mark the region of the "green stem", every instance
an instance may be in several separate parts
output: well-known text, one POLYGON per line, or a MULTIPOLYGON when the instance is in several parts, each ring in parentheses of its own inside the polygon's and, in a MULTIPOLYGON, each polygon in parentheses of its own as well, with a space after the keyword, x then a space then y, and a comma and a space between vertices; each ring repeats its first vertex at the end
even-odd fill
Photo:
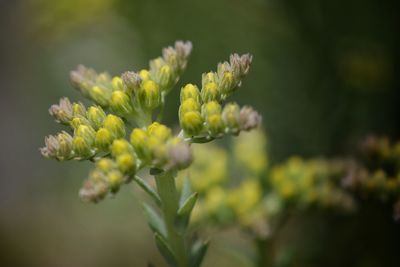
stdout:
POLYGON ((168 243, 172 250, 175 255, 177 261, 178 267, 187 267, 187 254, 185 248, 184 237, 178 233, 176 228, 175 223, 177 219, 177 212, 179 208, 179 194, 177 191, 175 183, 175 177, 169 172, 164 172, 155 176, 157 188, 161 201, 161 206, 167 231, 167 239, 168 243))

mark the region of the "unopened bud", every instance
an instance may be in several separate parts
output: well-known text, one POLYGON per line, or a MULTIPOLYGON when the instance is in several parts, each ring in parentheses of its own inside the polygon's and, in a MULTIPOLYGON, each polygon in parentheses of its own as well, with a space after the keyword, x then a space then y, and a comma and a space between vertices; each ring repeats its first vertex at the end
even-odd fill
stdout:
POLYGON ((73 116, 72 104, 68 98, 61 98, 58 105, 52 105, 49 109, 49 111, 50 115, 54 117, 57 122, 64 124, 69 124, 73 116))
POLYGON ((100 129, 103 124, 106 115, 103 109, 99 106, 92 106, 90 107, 89 107, 86 113, 86 116, 88 120, 94 129, 100 129))
POLYGON ((81 103, 79 102, 80 103, 75 103, 72 105, 73 115, 75 117, 80 117, 78 116, 84 117, 86 114, 86 110, 85 106, 81 103))
POLYGON ((92 127, 87 125, 80 125, 75 131, 75 136, 78 137, 82 137, 86 143, 90 146, 93 144, 95 139, 96 133, 92 127))
POLYGON ((235 79, 232 72, 231 72, 225 71, 227 72, 224 72, 220 80, 219 87, 219 89, 218 89, 222 94, 226 95, 226 96, 231 94, 234 90, 236 87, 235 83, 235 79))
POLYGON ((209 115, 206 120, 206 125, 208 129, 212 135, 217 135, 224 132, 224 124, 222 118, 220 114, 212 114, 214 115, 209 115))
POLYGON ((171 137, 171 129, 164 125, 157 122, 153 122, 148 128, 148 134, 161 140, 161 141, 165 141, 169 138, 171 137))
POLYGON ((216 73, 212 72, 207 72, 209 73, 203 73, 202 76, 202 87, 203 87, 208 83, 217 83, 218 81, 218 77, 216 73))
POLYGON ((96 162, 96 168, 103 172, 103 173, 107 173, 114 169, 116 166, 114 161, 108 158, 102 158, 96 162))
POLYGON ((95 146, 100 150, 104 151, 108 151, 113 141, 113 137, 109 130, 105 128, 101 128, 96 132, 95 141, 95 146))
POLYGON ((73 149, 72 144, 73 139, 71 135, 64 131, 63 132, 57 135, 58 144, 57 157, 60 160, 66 160, 70 159, 73 153, 73 149))
POLYGON ((121 172, 117 170, 111 170, 107 175, 108 181, 110 186, 110 190, 112 193, 116 193, 119 189, 121 185, 123 182, 123 176, 121 172))
POLYGON ((248 106, 244 106, 240 111, 239 120, 239 122, 241 130, 243 130, 247 131, 252 129, 258 127, 261 122, 262 118, 260 114, 253 109, 253 108, 248 106))
POLYGON ((123 91, 124 89, 124 85, 123 80, 119 77, 115 76, 117 77, 113 77, 112 82, 111 80, 112 87, 114 91, 123 91))
POLYGON ((171 85, 173 81, 172 78, 173 78, 171 68, 167 65, 163 65, 159 70, 157 74, 157 78, 158 82, 162 89, 168 89, 171 85))
POLYGON ((187 168, 192 162, 193 161, 193 157, 189 145, 181 140, 177 140, 179 139, 177 137, 176 139, 171 141, 168 145, 168 154, 169 164, 168 169, 177 169, 179 170, 187 168))
POLYGON ((213 115, 218 114, 220 115, 222 109, 220 104, 216 101, 211 101, 202 105, 202 114, 205 118, 206 117, 213 115))
POLYGON ((238 54, 234 54, 230 56, 230 64, 235 76, 242 78, 248 74, 252 60, 252 56, 249 54, 245 54, 241 56, 238 55, 238 54))
POLYGON ((128 114, 132 112, 133 109, 132 106, 130 97, 124 92, 122 91, 114 91, 112 94, 110 104, 111 110, 118 114, 122 115, 123 116, 128 114))
POLYGON ((99 201, 105 197, 109 191, 107 182, 106 181, 106 176, 101 171, 97 170, 94 170, 89 176, 88 180, 86 180, 82 188, 80 189, 79 194, 80 198, 84 201, 89 202, 93 202, 95 203, 99 201), (93 179, 93 176, 100 176, 103 178, 99 179, 93 179))
POLYGON ((110 114, 106 116, 103 123, 103 127, 110 131, 110 132, 114 138, 120 138, 125 136, 125 127, 124 123, 120 117, 110 114))
POLYGON ((73 139, 73 148, 76 155, 80 157, 88 157, 93 155, 92 149, 91 145, 87 143, 83 137, 79 136, 75 136, 73 139))
POLYGON ((117 139, 113 141, 111 148, 111 152, 114 157, 116 157, 120 155, 128 153, 132 153, 132 148, 128 141, 125 139, 117 139))
POLYGON ((99 87, 100 86, 93 86, 90 91, 90 95, 92 99, 100 105, 104 107, 106 107, 109 105, 110 93, 107 89, 99 87))
POLYGON ((219 93, 217 84, 214 82, 210 82, 205 84, 201 91, 201 94, 203 102, 216 101, 218 101, 220 97, 220 93, 219 93))
POLYGON ((136 170, 136 160, 133 154, 131 153, 125 153, 121 155, 119 155, 116 159, 117 165, 120 171, 125 174, 130 174, 135 172, 136 170))
POLYGON ((200 133, 203 127, 203 119, 200 113, 201 112, 194 111, 190 111, 185 113, 181 116, 180 123, 182 128, 185 132, 187 134, 192 136, 196 135, 200 133))
POLYGON ((188 99, 191 98, 195 100, 197 102, 199 102, 200 98, 200 94, 199 90, 196 85, 191 84, 187 84, 181 89, 180 96, 180 101, 183 102, 188 99))
POLYGON ((138 90, 139 89, 142 82, 142 79, 139 74, 129 71, 122 74, 122 79, 124 83, 129 90, 129 92, 133 95, 135 95, 138 90))
POLYGON ((186 113, 190 111, 200 111, 200 106, 196 100, 192 98, 187 98, 189 99, 184 100, 181 104, 179 108, 179 115, 180 117, 184 115, 186 113))
POLYGON ((152 110, 153 109, 159 106, 161 101, 161 96, 159 87, 154 81, 150 80, 147 80, 142 83, 138 93, 138 98, 140 103, 143 108, 152 110))
POLYGON ((142 157, 146 157, 147 154, 148 156, 148 151, 147 146, 148 136, 147 132, 142 129, 138 128, 134 128, 130 136, 130 141, 138 155, 142 157))
POLYGON ((231 130, 238 130, 239 126, 239 116, 240 110, 239 106, 235 103, 230 103, 226 104, 222 112, 222 118, 226 126, 231 130))
POLYGON ((75 130, 81 125, 91 125, 91 123, 84 117, 74 117, 70 122, 70 126, 75 130))
POLYGON ((150 72, 148 70, 144 69, 142 69, 139 73, 139 75, 142 81, 146 81, 151 79, 150 72))

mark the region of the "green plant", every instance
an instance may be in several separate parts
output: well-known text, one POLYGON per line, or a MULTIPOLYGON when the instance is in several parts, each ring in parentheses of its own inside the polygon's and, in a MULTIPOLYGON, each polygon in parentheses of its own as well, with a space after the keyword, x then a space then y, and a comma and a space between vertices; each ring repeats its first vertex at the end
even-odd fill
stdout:
POLYGON ((81 65, 76 70, 71 72, 71 82, 83 95, 96 103, 88 108, 79 102, 71 103, 68 98, 62 98, 59 104, 51 106, 49 111, 56 121, 69 127, 72 131, 72 135, 66 131, 46 137, 45 146, 40 150, 43 156, 61 161, 70 160, 89 160, 95 162, 95 168, 91 171, 80 192, 81 198, 86 201, 97 202, 109 195, 116 194, 123 184, 135 181, 154 201, 154 205, 143 203, 145 213, 150 227, 154 233, 155 243, 170 266, 185 267, 193 267, 200 266, 208 243, 200 240, 190 240, 187 235, 190 215, 198 196, 197 192, 191 192, 187 179, 182 190, 177 189, 175 179, 178 172, 188 167, 193 161, 190 145, 194 143, 206 143, 229 134, 238 135, 241 130, 247 131, 257 127, 261 119, 260 115, 250 107, 246 106, 241 108, 235 103, 223 103, 241 84, 243 79, 248 73, 252 58, 249 54, 240 56, 236 54, 230 55, 230 61, 218 64, 217 72, 203 73, 201 91, 196 85, 188 84, 182 87, 180 95, 179 122, 182 130, 175 135, 170 128, 160 123, 167 95, 176 84, 186 67, 192 47, 191 43, 178 41, 174 47, 164 48, 162 56, 150 61, 149 69, 144 69, 137 72, 125 72, 120 76, 112 77, 107 73, 98 73, 94 70, 81 65), (156 188, 152 187, 143 179, 137 175, 147 169, 155 179, 156 188))

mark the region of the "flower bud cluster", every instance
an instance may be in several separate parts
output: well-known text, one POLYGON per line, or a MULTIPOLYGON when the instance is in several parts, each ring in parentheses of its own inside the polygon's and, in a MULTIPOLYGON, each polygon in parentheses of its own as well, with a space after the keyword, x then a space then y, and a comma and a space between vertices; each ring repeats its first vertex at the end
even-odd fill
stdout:
MULTIPOLYGON (((343 176, 342 183, 343 187, 359 194, 363 197, 382 200, 389 202, 395 202, 399 203, 400 197, 400 142, 391 143, 388 138, 384 137, 368 136, 362 143, 360 149, 359 157, 349 163, 347 167, 347 175, 343 176)), ((394 207, 395 217, 398 218, 400 214, 396 203, 394 207)))
MULTIPOLYGON (((45 147, 41 148, 42 156, 59 160, 89 160, 96 162, 96 166, 89 176, 80 192, 82 199, 96 203, 107 195, 117 192, 122 184, 128 182, 143 168, 150 168, 152 173, 173 172, 187 168, 192 162, 191 143, 210 141, 226 134, 237 134, 243 130, 247 131, 257 127, 261 120, 261 116, 251 108, 246 106, 241 108, 233 102, 223 106, 222 102, 241 85, 241 80, 247 75, 252 59, 248 54, 241 56, 235 54, 230 57, 230 62, 219 63, 217 72, 211 72, 203 75, 201 91, 196 85, 188 84, 182 88, 180 95, 179 121, 183 131, 177 136, 173 135, 170 128, 153 120, 153 113, 156 109, 163 110, 165 97, 178 80, 185 69, 192 49, 192 43, 177 41, 175 45, 163 49, 162 56, 150 61, 148 69, 143 69, 137 72, 129 71, 114 77, 105 72, 99 74, 93 69, 80 65, 70 75, 72 85, 96 104, 87 108, 81 103, 73 103, 67 98, 62 98, 58 104, 50 107, 49 111, 56 121, 70 127, 71 134, 65 131, 45 138, 45 147), (127 138, 125 122, 131 130, 127 138)), ((212 179, 218 172, 211 172, 206 175, 212 179)), ((203 176, 200 180, 207 181, 203 176)))
POLYGON ((125 137, 125 124, 121 118, 112 114, 107 115, 100 106, 92 106, 86 109, 84 105, 80 103, 75 103, 71 104, 67 98, 60 99, 60 105, 53 105, 50 109, 50 114, 54 116, 56 120, 70 126, 74 132, 73 136, 64 131, 56 136, 48 136, 45 140, 45 147, 41 149, 42 155, 48 158, 53 158, 58 160, 83 159, 90 158, 100 152, 109 152, 112 143, 114 139, 125 137))
POLYGON ((171 129, 164 125, 154 121, 147 129, 136 128, 132 130, 130 137, 130 141, 136 152, 140 160, 144 163, 154 168, 158 168, 164 170, 183 169, 189 166, 192 161, 192 154, 189 145, 182 139, 178 137, 173 137, 171 133, 171 129))
POLYGON ((295 204, 299 206, 306 207, 316 206, 325 208, 336 207, 347 210, 354 208, 354 201, 350 194, 340 188, 336 182, 343 174, 342 164, 321 159, 309 160, 304 160, 298 157, 292 157, 285 163, 276 166, 272 169, 269 182, 280 201, 285 205, 292 206, 295 204))
POLYGON ((202 75, 202 88, 200 92, 196 85, 188 84, 181 89, 180 99, 181 103, 179 110, 179 117, 181 126, 187 136, 218 137, 228 133, 238 134, 242 130, 247 131, 257 127, 261 121, 261 117, 253 108, 246 106, 241 108, 235 103, 229 103, 222 107, 222 101, 234 91, 240 84, 242 79, 248 72, 251 61, 251 56, 247 55, 239 56, 236 54, 231 57, 231 63, 221 63, 218 67, 218 73, 210 72, 202 75))

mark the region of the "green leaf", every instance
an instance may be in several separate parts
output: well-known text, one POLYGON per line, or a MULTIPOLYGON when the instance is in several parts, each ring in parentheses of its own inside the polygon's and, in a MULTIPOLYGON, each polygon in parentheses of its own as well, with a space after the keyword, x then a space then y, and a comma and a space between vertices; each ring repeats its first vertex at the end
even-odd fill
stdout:
POLYGON ((181 193, 180 202, 180 206, 182 206, 182 205, 186 200, 192 193, 192 191, 190 177, 185 177, 184 180, 182 189, 181 193))
POLYGON ((163 221, 160 217, 158 213, 149 205, 145 203, 143 203, 143 207, 145 215, 147 219, 149 225, 153 232, 157 233, 160 235, 165 236, 163 237, 167 236, 166 231, 167 233, 165 225, 163 221))
POLYGON ((189 223, 190 215, 196 202, 199 193, 195 192, 189 196, 184 202, 178 210, 177 213, 177 217, 176 226, 180 234, 184 234, 186 230, 189 223))
POLYGON ((160 252, 163 256, 167 262, 171 267, 176 267, 177 265, 176 257, 168 244, 164 238, 156 232, 154 235, 155 239, 156 245, 160 252))
POLYGON ((190 255, 190 259, 189 266, 192 267, 200 267, 201 264, 208 248, 209 243, 208 241, 204 242, 203 242, 199 240, 193 244, 190 255))
POLYGON ((196 202, 198 197, 198 193, 196 192, 194 192, 187 198, 178 210, 178 216, 183 217, 189 217, 190 214, 196 202))
POLYGON ((144 180, 137 176, 134 176, 134 181, 147 193, 156 203, 159 207, 161 205, 161 201, 159 196, 144 180))

